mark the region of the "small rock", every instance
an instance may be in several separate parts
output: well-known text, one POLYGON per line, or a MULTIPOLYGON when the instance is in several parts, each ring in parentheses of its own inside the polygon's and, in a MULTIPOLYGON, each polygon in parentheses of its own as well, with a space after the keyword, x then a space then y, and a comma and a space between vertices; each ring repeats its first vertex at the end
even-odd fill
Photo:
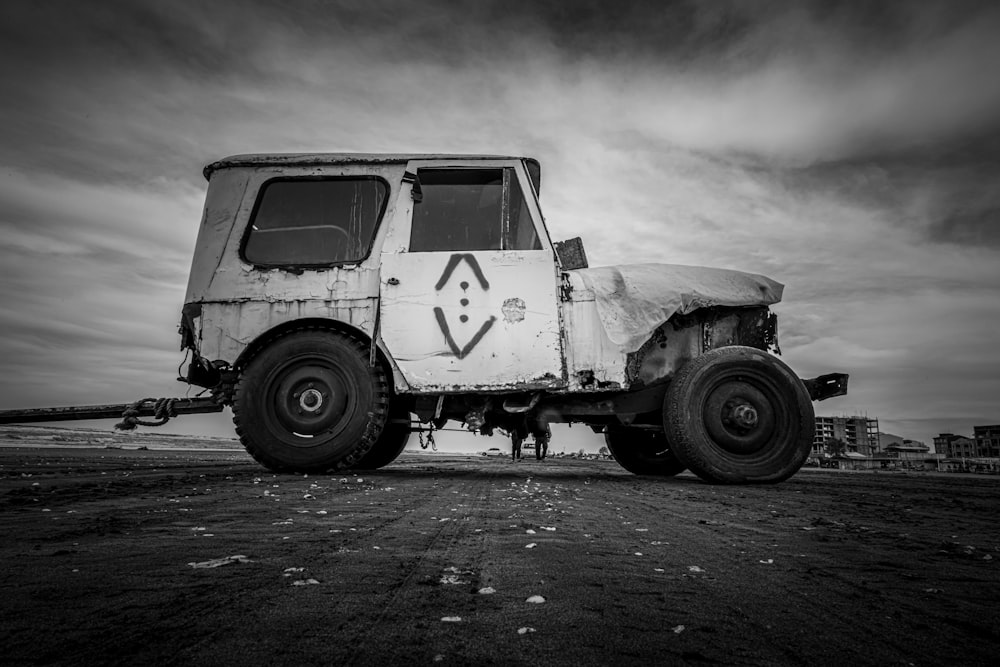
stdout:
POLYGON ((526 599, 526 603, 537 604, 545 603, 546 599, 540 595, 533 595, 526 599))

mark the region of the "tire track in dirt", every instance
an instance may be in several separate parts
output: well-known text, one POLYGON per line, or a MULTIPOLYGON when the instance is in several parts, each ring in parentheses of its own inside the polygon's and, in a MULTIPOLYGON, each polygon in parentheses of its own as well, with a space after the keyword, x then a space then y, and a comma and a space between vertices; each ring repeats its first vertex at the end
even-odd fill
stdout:
POLYGON ((995 480, 807 472, 773 488, 708 486, 688 476, 665 480, 631 476, 608 463, 556 460, 543 463, 451 458, 406 457, 387 469, 312 476, 271 475, 252 465, 198 460, 163 465, 148 459, 0 455, 0 527, 7 536, 1 545, 0 595, 7 624, 6 660, 58 664, 115 663, 194 664, 244 663, 266 655, 282 664, 433 662, 573 665, 620 661, 637 664, 712 663, 745 665, 859 663, 990 664, 1000 645, 1000 562, 994 516, 1000 496, 995 480), (212 569, 191 569, 187 563, 243 553, 251 562, 212 569), (475 593, 485 585, 496 588, 492 596, 475 593), (538 593, 544 604, 525 602, 538 593), (294 585, 314 577, 318 585, 294 585))

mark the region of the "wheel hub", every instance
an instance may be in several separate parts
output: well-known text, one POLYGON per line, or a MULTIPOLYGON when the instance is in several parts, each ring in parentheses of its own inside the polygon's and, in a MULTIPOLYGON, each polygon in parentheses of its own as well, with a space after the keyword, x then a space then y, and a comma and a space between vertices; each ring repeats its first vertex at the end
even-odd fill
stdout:
POLYGON ((274 386, 273 400, 277 418, 288 431, 298 436, 310 437, 326 432, 342 420, 350 408, 342 377, 336 369, 316 363, 295 364, 282 374, 274 386))
POLYGON ((750 454, 760 450, 769 442, 773 434, 775 426, 774 408, 769 396, 758 387, 748 382, 736 380, 722 383, 711 392, 705 406, 704 418, 706 430, 714 442, 724 450, 737 454, 750 454))
POLYGON ((299 394, 299 405, 305 412, 316 413, 321 411, 323 407, 325 397, 318 389, 310 388, 299 394))
POLYGON ((748 403, 740 401, 734 401, 732 402, 727 402, 726 411, 723 417, 723 421, 737 428, 750 429, 757 425, 758 421, 758 415, 754 406, 748 403))

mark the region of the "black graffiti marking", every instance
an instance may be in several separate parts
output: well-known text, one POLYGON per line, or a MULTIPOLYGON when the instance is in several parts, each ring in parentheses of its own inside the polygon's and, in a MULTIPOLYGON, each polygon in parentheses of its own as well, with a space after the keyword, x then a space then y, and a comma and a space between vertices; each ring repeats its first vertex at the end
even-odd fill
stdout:
POLYGON ((480 341, 492 326, 497 318, 492 315, 489 320, 485 321, 478 331, 466 345, 460 349, 454 339, 451 333, 445 317, 444 311, 439 307, 434 307, 434 314, 450 348, 458 359, 463 359, 480 341))
POLYGON ((467 262, 484 290, 489 290, 489 283, 486 279, 474 255, 467 253, 457 253, 451 255, 442 275, 435 286, 436 291, 440 291, 447 282, 457 265, 463 260, 467 262))

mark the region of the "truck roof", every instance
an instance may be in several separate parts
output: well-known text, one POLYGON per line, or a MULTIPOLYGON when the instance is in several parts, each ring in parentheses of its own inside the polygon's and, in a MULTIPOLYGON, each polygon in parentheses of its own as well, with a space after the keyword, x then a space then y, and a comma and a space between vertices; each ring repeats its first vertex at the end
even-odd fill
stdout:
POLYGON ((404 163, 410 160, 434 160, 449 159, 472 160, 524 160, 528 162, 530 170, 536 174, 540 172, 539 162, 533 158, 495 155, 471 154, 381 154, 349 153, 269 153, 267 154, 245 154, 230 156, 209 164, 203 168, 204 178, 209 179, 212 173, 220 169, 237 167, 286 166, 317 166, 351 164, 373 164, 404 163))

